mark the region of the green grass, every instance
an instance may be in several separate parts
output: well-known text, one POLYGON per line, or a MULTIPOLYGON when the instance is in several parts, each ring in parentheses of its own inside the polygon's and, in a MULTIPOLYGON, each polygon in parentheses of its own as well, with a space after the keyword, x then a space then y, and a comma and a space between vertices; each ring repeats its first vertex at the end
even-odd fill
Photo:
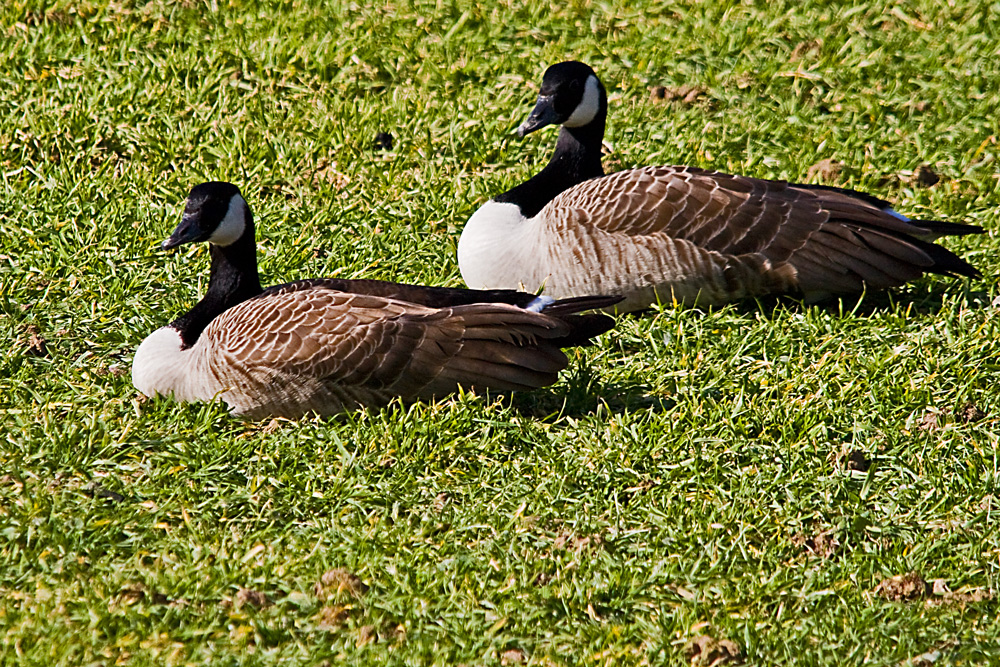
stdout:
POLYGON ((1000 662, 1000 513, 997 240, 1000 4, 926 1, 845 6, 835 2, 595 2, 483 4, 394 0, 370 8, 343 2, 27 2, 0 8, 0 426, 0 663, 34 665, 596 664, 687 664, 686 645, 699 634, 735 641, 750 664, 895 664, 937 650, 937 665, 1000 662), (208 277, 205 248, 158 254, 190 186, 210 177, 238 182, 257 214, 265 284, 326 274, 458 285, 455 245, 464 221, 479 204, 539 169, 554 144, 552 130, 518 141, 511 133, 529 110, 543 67, 570 56, 595 65, 612 93, 609 165, 681 163, 803 181, 811 164, 830 157, 844 164, 834 183, 891 198, 902 213, 983 225, 990 235, 946 242, 984 271, 983 280, 925 279, 901 291, 822 308, 782 302, 626 317, 550 389, 502 400, 473 396, 269 427, 235 421, 220 406, 138 401, 126 371, 141 338, 198 299, 208 277), (880 580, 911 571, 946 582, 956 595, 893 603, 873 593, 880 580), (316 590, 324 571, 354 572, 368 588, 316 590), (649 88, 699 87, 695 101, 653 102, 649 88), (856 449, 872 462, 867 471, 847 469, 839 455, 856 449), (926 189, 908 176, 928 164, 942 181, 926 189), (267 605, 241 604, 241 588, 264 593, 267 605), (372 149, 379 131, 393 133, 393 152, 372 149), (986 413, 979 421, 962 419, 968 403, 986 413), (31 335, 46 340, 45 355, 30 352, 31 335))

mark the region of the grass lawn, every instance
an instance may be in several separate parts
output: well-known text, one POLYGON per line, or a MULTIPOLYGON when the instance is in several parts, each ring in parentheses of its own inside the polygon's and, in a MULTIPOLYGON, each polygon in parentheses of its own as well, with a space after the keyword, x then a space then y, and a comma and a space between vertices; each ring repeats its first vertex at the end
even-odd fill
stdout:
POLYGON ((1000 4, 931 0, 893 3, 628 1, 544 3, 390 0, 367 7, 355 2, 15 0, 0 7, 0 447, 0 664, 45 665, 710 664, 737 653, 749 664, 1000 664, 1000 464, 1000 329, 996 217, 1000 178, 1000 4), (984 271, 983 280, 924 279, 902 290, 817 307, 782 301, 705 310, 664 307, 645 317, 625 317, 549 389, 501 399, 472 395, 321 420, 244 424, 218 406, 139 400, 127 374, 141 338, 197 301, 207 281, 207 248, 158 253, 191 186, 208 178, 237 182, 257 214, 264 284, 335 274, 459 286, 455 249, 463 223, 479 204, 540 169, 554 145, 553 129, 519 140, 511 133, 531 108, 544 67, 571 56, 596 67, 611 93, 607 168, 670 162, 856 188, 893 200, 903 214, 983 225, 990 234, 945 242, 984 271), (379 131, 393 135, 392 150, 375 147, 379 131), (923 581, 879 583, 914 571, 923 581), (840 167, 809 170, 829 158, 840 167))

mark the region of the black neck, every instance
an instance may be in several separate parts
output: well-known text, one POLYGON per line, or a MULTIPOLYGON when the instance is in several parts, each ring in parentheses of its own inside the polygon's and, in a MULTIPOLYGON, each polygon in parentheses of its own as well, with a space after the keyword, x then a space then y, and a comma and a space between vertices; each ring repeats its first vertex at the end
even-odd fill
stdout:
POLYGON ((225 247, 210 244, 211 264, 210 281, 205 295, 192 309, 172 322, 170 326, 180 332, 184 350, 194 345, 203 331, 213 319, 228 309, 263 292, 258 276, 253 224, 247 211, 247 230, 237 241, 225 247))
POLYGON ((536 175, 524 183, 496 197, 495 201, 517 204, 523 216, 531 218, 560 193, 587 180, 604 175, 601 163, 602 142, 605 129, 606 112, 603 108, 594 119, 585 126, 572 128, 561 127, 555 151, 549 163, 536 175))

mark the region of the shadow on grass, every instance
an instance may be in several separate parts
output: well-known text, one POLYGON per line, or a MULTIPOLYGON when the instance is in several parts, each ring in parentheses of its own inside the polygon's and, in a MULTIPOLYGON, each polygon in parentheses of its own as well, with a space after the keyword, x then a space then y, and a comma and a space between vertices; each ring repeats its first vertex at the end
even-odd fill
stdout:
MULTIPOLYGON (((504 401, 524 416, 546 421, 555 421, 564 416, 575 417, 604 413, 616 414, 649 409, 659 413, 669 411, 677 402, 666 397, 652 395, 650 386, 636 382, 603 382, 589 361, 580 360, 572 369, 564 384, 544 390, 504 395, 504 401)), ((959 289, 945 284, 920 292, 896 291, 880 291, 832 298, 810 303, 791 296, 775 296, 743 301, 726 306, 739 316, 759 316, 769 319, 783 312, 800 313, 813 308, 833 316, 865 318, 882 315, 893 311, 919 315, 933 315, 948 307, 958 306, 962 310, 991 307, 991 296, 986 290, 959 289)), ((622 318, 651 316, 654 310, 618 315, 622 318)))
POLYGON ((603 382, 588 360, 580 360, 572 368, 564 384, 542 390, 508 395, 509 405, 523 416, 545 421, 555 421, 562 417, 579 417, 604 413, 619 414, 628 411, 652 410, 656 412, 666 412, 677 403, 669 398, 651 395, 651 388, 645 384, 629 382, 603 382))
MULTIPOLYGON (((876 291, 857 294, 838 296, 807 302, 801 296, 789 295, 774 295, 749 298, 719 306, 675 306, 680 309, 698 311, 706 314, 725 309, 739 316, 758 315, 768 319, 783 312, 801 313, 814 308, 834 316, 868 317, 885 314, 894 310, 903 310, 919 315, 931 315, 939 313, 946 305, 957 305, 962 309, 974 310, 994 306, 988 290, 957 289, 946 284, 924 291, 876 291)), ((621 318, 650 317, 658 311, 654 308, 617 315, 621 318)), ((662 308, 667 311, 675 307, 670 304, 662 304, 662 308)))
POLYGON ((847 295, 808 302, 793 296, 773 296, 741 301, 732 305, 733 311, 741 315, 761 315, 769 317, 780 311, 801 312, 813 307, 834 316, 870 317, 898 309, 905 310, 919 315, 936 314, 949 304, 956 304, 962 309, 979 309, 991 306, 990 293, 985 290, 956 289, 943 285, 936 286, 925 292, 891 291, 879 291, 867 292, 857 295, 847 295))

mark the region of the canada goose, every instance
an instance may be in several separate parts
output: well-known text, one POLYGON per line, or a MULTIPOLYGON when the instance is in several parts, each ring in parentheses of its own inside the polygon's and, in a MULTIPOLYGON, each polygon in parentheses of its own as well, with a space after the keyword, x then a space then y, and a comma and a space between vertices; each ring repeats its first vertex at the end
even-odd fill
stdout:
POLYGON ((887 201, 846 189, 759 179, 682 166, 644 167, 603 175, 601 151, 607 113, 607 93, 591 67, 580 62, 562 62, 546 70, 536 105, 517 133, 522 137, 552 123, 562 125, 555 150, 547 166, 532 178, 486 203, 472 215, 459 240, 458 259, 463 279, 470 288, 544 288, 543 293, 554 298, 607 293, 625 295, 618 311, 639 310, 659 300, 710 305, 767 294, 800 292, 808 301, 834 295, 897 286, 927 273, 978 277, 980 272, 950 251, 932 242, 940 236, 982 233, 980 226, 909 219, 892 210, 887 201))
POLYGON ((530 389, 551 384, 568 362, 560 348, 584 344, 614 324, 606 315, 574 313, 609 306, 620 298, 592 297, 559 301, 511 291, 480 291, 419 286, 369 280, 312 279, 262 289, 258 278, 253 215, 236 185, 211 181, 192 188, 181 222, 161 247, 166 249, 205 240, 210 244, 211 272, 206 295, 191 310, 149 335, 140 345, 133 360, 132 377, 136 389, 149 396, 171 394, 180 401, 223 399, 235 413, 251 419, 273 416, 297 417, 309 412, 326 415, 361 406, 381 406, 397 396, 415 400, 445 394, 460 386, 504 391, 530 389))

